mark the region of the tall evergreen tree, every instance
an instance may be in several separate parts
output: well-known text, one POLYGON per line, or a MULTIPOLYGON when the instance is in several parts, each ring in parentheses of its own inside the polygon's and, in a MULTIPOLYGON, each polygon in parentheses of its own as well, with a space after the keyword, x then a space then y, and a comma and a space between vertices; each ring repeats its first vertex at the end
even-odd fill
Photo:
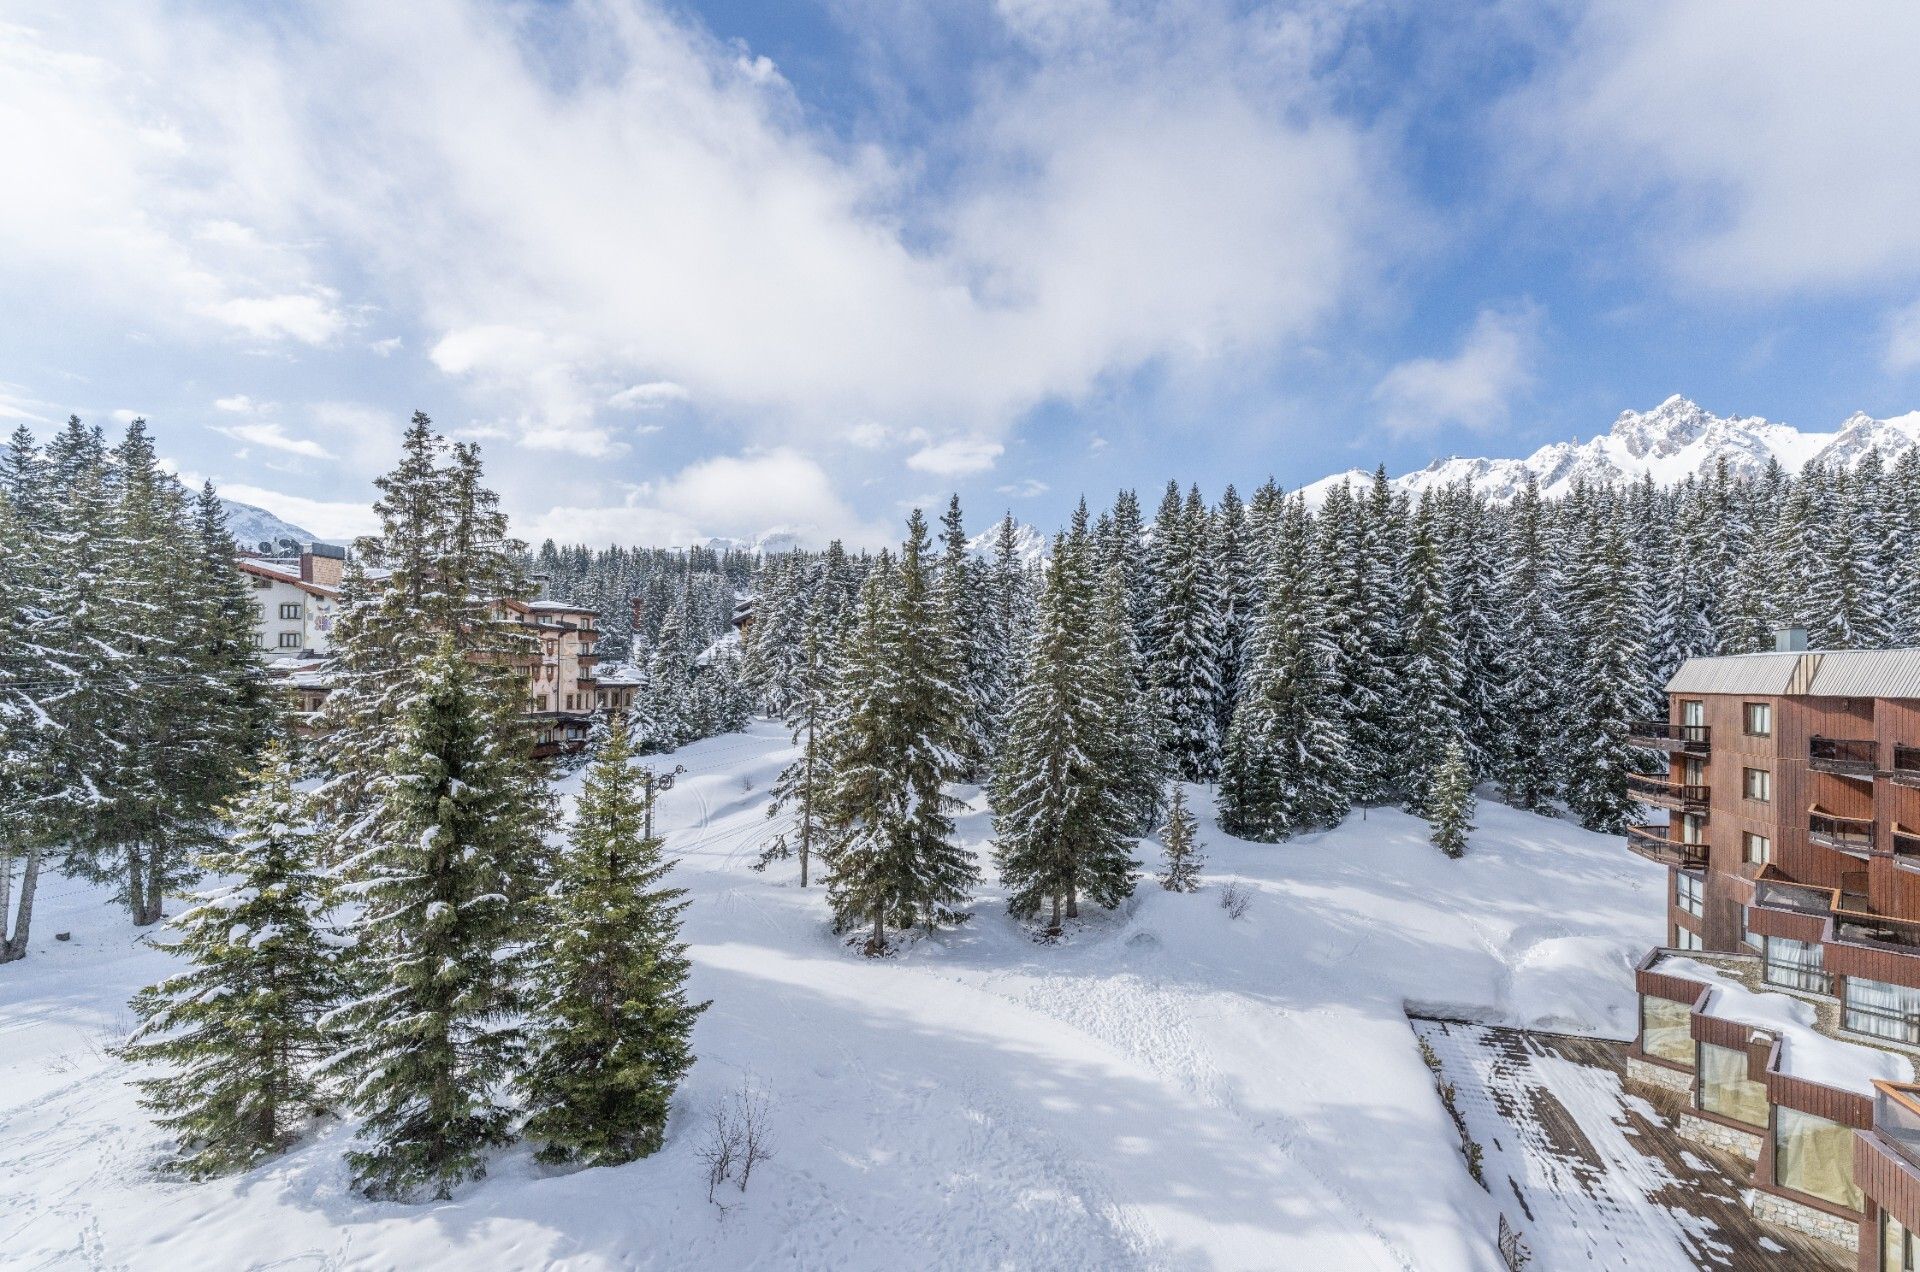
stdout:
POLYGON ((1164 890, 1180 892, 1193 892, 1199 888, 1199 871, 1204 862, 1197 845, 1198 823, 1185 804, 1184 788, 1175 783, 1162 836, 1165 864, 1158 880, 1164 890))
POLYGON ((1464 746, 1456 740, 1449 745, 1436 775, 1430 801, 1433 844, 1447 856, 1456 859, 1464 855, 1468 836, 1473 829, 1472 818, 1476 804, 1470 767, 1464 746))
POLYGON ((1536 481, 1530 478, 1510 510, 1500 613, 1504 619, 1505 674, 1500 685, 1503 711, 1508 722, 1497 771, 1507 802, 1527 811, 1542 811, 1557 794, 1560 782, 1558 732, 1564 709, 1559 696, 1562 683, 1558 674, 1565 652, 1559 642, 1558 581, 1545 514, 1536 481))
POLYGON ((293 762, 285 747, 275 743, 232 810, 232 836, 205 849, 200 865, 222 881, 171 922, 179 939, 160 948, 190 961, 191 968, 139 992, 131 1003, 141 1022, 123 1053, 129 1060, 159 1066, 160 1071, 140 1079, 141 1101, 181 1141, 180 1169, 200 1178, 240 1170, 289 1145, 306 1122, 328 1103, 312 1073, 328 1046, 319 1021, 342 991, 308 799, 296 790, 293 762))
POLYGON ((1467 721, 1461 690, 1462 669, 1447 586, 1448 580, 1436 500, 1424 494, 1410 526, 1402 572, 1405 602, 1399 732, 1400 785, 1411 811, 1425 815, 1434 780, 1449 745, 1460 737, 1467 721))
POLYGON ((530 1014, 533 1056, 522 1083, 529 1113, 524 1132, 540 1145, 536 1158, 546 1163, 618 1164, 656 1151, 663 1142, 672 1094, 693 1061, 689 1035, 706 1004, 689 1003, 684 990, 690 967, 678 931, 685 890, 663 886, 672 864, 663 857, 661 839, 646 835, 648 799, 625 727, 616 723, 587 772, 566 852, 561 855, 545 913, 530 1014))
POLYGON ((1206 535, 1207 515, 1196 486, 1183 503, 1176 483, 1170 483, 1155 520, 1149 558, 1151 596, 1146 643, 1147 678, 1158 703, 1161 739, 1182 778, 1192 781, 1208 781, 1217 775, 1220 749, 1219 710, 1221 657, 1220 590, 1206 535))

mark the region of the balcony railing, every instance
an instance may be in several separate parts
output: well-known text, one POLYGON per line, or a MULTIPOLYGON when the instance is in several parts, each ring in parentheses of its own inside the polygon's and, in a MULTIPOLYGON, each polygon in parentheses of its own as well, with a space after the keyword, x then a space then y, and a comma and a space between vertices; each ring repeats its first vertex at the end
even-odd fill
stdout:
POLYGON ((1689 725, 1650 720, 1630 721, 1628 727, 1629 740, 1635 744, 1671 752, 1679 751, 1691 754, 1707 754, 1710 749, 1710 727, 1705 725, 1689 725))
POLYGON ((1627 780, 1629 788, 1638 801, 1662 808, 1698 812, 1706 811, 1710 801, 1710 788, 1706 785, 1673 784, 1667 777, 1657 775, 1629 774, 1627 780))
POLYGON ((1771 877, 1778 868, 1767 865, 1755 882, 1754 904, 1761 907, 1817 916, 1830 916, 1834 903, 1834 889, 1799 883, 1782 878, 1771 877))
POLYGON ((1832 975, 1821 968, 1768 961, 1763 964, 1763 978, 1767 984, 1799 992, 1830 996, 1834 993, 1832 975))
POLYGON ((1809 767, 1817 771, 1842 775, 1871 777, 1875 773, 1877 764, 1877 747, 1874 739, 1841 739, 1814 735, 1809 741, 1809 767))
POLYGON ((1850 854, 1864 856, 1873 854, 1876 849, 1875 827, 1871 819, 1847 817, 1830 813, 1816 805, 1809 811, 1808 838, 1814 844, 1850 854))
POLYGON ((1920 1165, 1920 1086, 1875 1081, 1876 1094, 1872 1127, 1910 1163, 1920 1165))
POLYGON ((1707 846, 1703 844, 1685 843, 1668 838, 1669 828, 1664 826, 1631 825, 1627 829, 1628 848, 1637 855, 1660 864, 1690 869, 1704 867, 1707 863, 1707 846))
POLYGON ((1920 786, 1920 747, 1897 744, 1893 747, 1892 766, 1887 775, 1894 781, 1904 784, 1920 786))

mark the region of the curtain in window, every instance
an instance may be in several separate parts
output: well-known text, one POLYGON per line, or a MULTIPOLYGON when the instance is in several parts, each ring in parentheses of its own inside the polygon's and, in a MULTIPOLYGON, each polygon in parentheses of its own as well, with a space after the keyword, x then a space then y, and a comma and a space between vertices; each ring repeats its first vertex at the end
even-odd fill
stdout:
POLYGON ((1690 1033, 1690 1005, 1652 996, 1643 996, 1641 1000, 1642 1014, 1642 1048, 1646 1054, 1691 1067, 1694 1060, 1694 1045, 1690 1033))
POLYGON ((1861 978, 1849 978, 1846 987, 1846 1027, 1851 1030, 1907 1043, 1920 1035, 1920 990, 1861 978))
POLYGON ((1703 1043, 1699 1046, 1700 1106, 1703 1110, 1756 1126, 1763 1126, 1767 1123, 1768 1105, 1764 1084, 1747 1078, 1747 1056, 1745 1051, 1703 1043))
POLYGON ((1802 1111, 1781 1107, 1776 1110, 1774 1138, 1774 1171, 1776 1184, 1856 1210, 1863 1206, 1862 1194, 1854 1182, 1852 1148, 1854 1134, 1852 1128, 1802 1111))

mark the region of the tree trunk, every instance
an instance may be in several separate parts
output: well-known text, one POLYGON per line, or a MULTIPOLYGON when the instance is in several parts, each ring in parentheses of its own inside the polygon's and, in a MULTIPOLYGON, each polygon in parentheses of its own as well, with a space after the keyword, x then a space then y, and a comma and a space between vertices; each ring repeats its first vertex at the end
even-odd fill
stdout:
POLYGON ((874 921, 873 932, 869 943, 870 947, 868 953, 875 956, 881 953, 885 948, 884 927, 884 910, 877 905, 874 914, 874 921))
POLYGON ((813 713, 809 712, 807 729, 806 758, 803 783, 804 794, 801 803, 800 839, 799 850, 800 886, 806 888, 809 882, 809 862, 814 790, 813 780, 814 730, 813 713))
POLYGON ((166 876, 164 856, 168 850, 162 845, 157 843, 151 847, 148 855, 146 908, 140 921, 140 927, 160 922, 164 913, 165 889, 162 882, 166 876))
MULTIPOLYGON (((43 851, 37 844, 28 848, 19 895, 17 915, 13 917, 11 932, 0 939, 0 963, 10 962, 26 957, 34 899, 43 851)), ((9 917, 6 911, 0 910, 0 927, 4 927, 9 917)))
POLYGON ((1052 895, 1052 911, 1050 923, 1050 930, 1057 933, 1061 927, 1062 905, 1062 897, 1058 892, 1052 895))
POLYGON ((131 918, 136 926, 140 925, 145 906, 145 865, 137 844, 128 844, 125 849, 127 865, 127 899, 131 918))
POLYGON ((1066 910, 1067 917, 1078 918, 1079 914, 1077 899, 1077 888, 1070 888, 1067 893, 1066 910))

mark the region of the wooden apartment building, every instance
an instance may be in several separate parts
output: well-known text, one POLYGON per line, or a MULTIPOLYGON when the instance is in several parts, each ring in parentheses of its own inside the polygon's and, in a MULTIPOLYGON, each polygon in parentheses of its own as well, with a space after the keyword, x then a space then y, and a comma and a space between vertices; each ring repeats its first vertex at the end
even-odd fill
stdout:
POLYGON ((1823 1035, 1920 1059, 1920 650, 1810 652, 1798 633, 1783 633, 1779 653, 1689 659, 1668 682, 1669 718, 1630 725, 1632 740, 1665 758, 1665 774, 1631 779, 1636 795, 1654 814, 1627 832, 1631 851, 1668 867, 1666 948, 1653 951, 1637 970, 1642 1022, 1628 1066, 1637 1080, 1686 1098, 1682 1131, 1752 1164, 1752 1205, 1766 1217, 1850 1245, 1857 1231, 1860 1269, 1920 1269, 1920 1144, 1920 1084, 1890 1081, 1839 1088, 1794 1073, 1791 1037, 1715 1007, 1715 984, 1792 996, 1814 1007, 1801 1013, 1823 1035))

